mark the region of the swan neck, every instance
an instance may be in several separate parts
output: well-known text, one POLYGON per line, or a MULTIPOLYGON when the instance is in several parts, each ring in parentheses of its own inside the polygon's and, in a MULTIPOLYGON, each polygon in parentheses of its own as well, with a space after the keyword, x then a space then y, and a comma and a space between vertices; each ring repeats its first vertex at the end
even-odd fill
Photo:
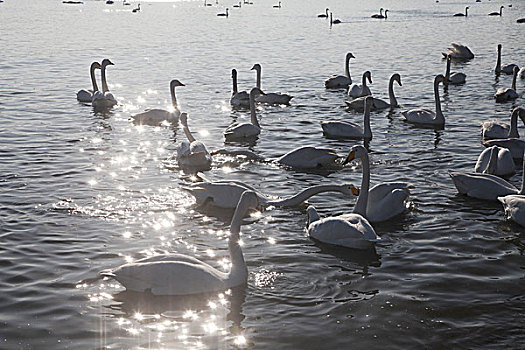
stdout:
POLYGON ((92 65, 90 68, 90 76, 92 85, 93 93, 98 91, 98 86, 96 81, 95 72, 95 66, 92 65))
POLYGON ((496 65, 495 72, 499 74, 501 70, 501 47, 498 47, 497 63, 496 65))
POLYGON ((508 138, 519 138, 518 128, 518 124, 517 117, 518 119, 518 114, 517 112, 513 112, 511 115, 510 129, 509 131, 508 138))
POLYGON ((260 89, 261 89, 261 78, 262 72, 261 74, 261 69, 256 69, 256 87, 260 89))
POLYGON ((230 258, 232 266, 228 276, 229 279, 239 279, 246 280, 248 273, 247 267, 244 259, 242 250, 239 244, 240 234, 240 228, 242 220, 246 212, 246 209, 241 201, 237 207, 231 222, 230 231, 230 235, 228 243, 230 258))
POLYGON ((259 127, 260 127, 259 123, 257 119, 255 108, 255 99, 253 95, 254 94, 250 94, 250 115, 251 123, 256 126, 259 127))
POLYGON ((294 195, 284 199, 273 201, 269 201, 268 204, 270 205, 286 207, 295 206, 299 205, 311 197, 319 193, 333 191, 333 192, 341 190, 341 186, 333 185, 317 185, 308 188, 294 195))
POLYGON ((511 88, 516 91, 516 86, 517 74, 517 70, 515 69, 513 73, 513 78, 511 88))
POLYGON ((366 85, 366 76, 367 75, 363 74, 362 79, 362 87, 365 87, 366 85))
POLYGON ((370 178, 370 173, 369 156, 365 152, 361 158, 363 175, 362 174, 362 179, 360 193, 356 203, 354 207, 353 213, 363 215, 361 216, 366 217, 366 210, 368 199, 369 186, 370 178))
POLYGON ((170 92, 172 101, 172 105, 175 110, 177 110, 178 109, 177 100, 175 92, 175 87, 174 85, 170 92))
POLYGON ((491 151, 489 161, 486 169, 484 172, 488 174, 495 174, 497 168, 497 164, 498 156, 499 151, 497 147, 493 147, 491 151))
POLYGON ((371 104, 367 102, 367 99, 365 99, 364 119, 364 128, 363 126, 364 132, 364 137, 367 138, 371 139, 372 137, 372 135, 370 123, 370 106, 371 104))
POLYGON ((106 79, 106 65, 103 65, 101 71, 102 89, 103 89, 102 92, 105 93, 109 90, 106 79))
POLYGON ((233 84, 233 93, 234 95, 238 93, 237 80, 237 76, 235 75, 232 76, 233 84))
POLYGON ((350 67, 349 69, 350 59, 352 57, 348 56, 346 59, 345 66, 345 76, 348 78, 350 78, 350 67))
POLYGON ((393 84, 394 86, 394 80, 392 77, 389 82, 389 90, 388 88, 390 106, 393 107, 397 107, 398 105, 398 103, 394 93, 393 84))
POLYGON ((451 60, 450 56, 447 56, 447 63, 446 72, 445 76, 447 80, 450 78, 451 61, 451 60))
POLYGON ((187 124, 188 123, 183 123, 183 129, 185 134, 187 138, 190 143, 195 142, 196 140, 193 136, 187 124))
POLYGON ((436 119, 443 120, 444 118, 442 113, 440 100, 439 95, 439 81, 436 80, 434 84, 435 106, 436 104, 436 119))
POLYGON ((521 169, 523 169, 522 176, 522 183, 519 194, 522 195, 524 195, 525 193, 525 156, 524 159, 524 163, 523 161, 524 167, 521 169))

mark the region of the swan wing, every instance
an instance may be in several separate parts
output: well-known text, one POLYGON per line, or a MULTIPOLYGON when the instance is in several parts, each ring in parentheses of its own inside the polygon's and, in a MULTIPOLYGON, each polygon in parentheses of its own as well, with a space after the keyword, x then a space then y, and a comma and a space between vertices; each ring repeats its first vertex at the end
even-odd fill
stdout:
POLYGON ((498 199, 503 205, 505 213, 505 217, 514 221, 520 225, 525 227, 525 196, 521 195, 508 195, 503 197, 498 197, 498 199))
POLYGON ((360 215, 356 214, 345 214, 347 215, 336 217, 330 217, 314 221, 309 225, 307 230, 309 235, 313 238, 324 243, 342 246, 357 249, 366 249, 370 247, 372 243, 381 240, 368 221, 360 215))
POLYGON ((309 146, 305 146, 293 150, 284 155, 277 160, 279 163, 296 168, 316 168, 324 166, 335 165, 335 160, 339 158, 339 157, 333 150, 324 148, 318 148, 309 146))
POLYGON ((511 194, 515 194, 519 191, 515 187, 506 181, 494 175, 487 174, 471 173, 449 172, 450 175, 459 193, 474 198, 486 200, 491 200, 495 201, 500 196, 505 196, 511 194))
POLYGON ((510 129, 510 127, 507 123, 503 123, 496 121, 489 121, 481 124, 481 131, 482 139, 502 139, 508 137, 510 129))
POLYGON ((227 128, 224 134, 226 138, 245 138, 254 137, 260 134, 260 128, 257 126, 250 123, 237 123, 227 128))
POLYGON ((351 78, 349 78, 343 75, 336 75, 329 77, 325 82, 325 87, 328 88, 347 88, 352 82, 351 78))
POLYGON ((149 125, 156 126, 160 124, 165 121, 172 122, 177 122, 181 113, 178 110, 171 112, 161 109, 149 109, 135 115, 132 115, 132 118, 135 124, 144 125, 149 125))
POLYGON ((239 182, 214 182, 212 183, 202 183, 196 184, 190 187, 184 187, 184 189, 190 192, 195 197, 196 201, 199 205, 209 202, 210 205, 222 208, 235 209, 243 192, 253 188, 239 182))
POLYGON ((287 94, 279 93, 266 93, 265 95, 261 95, 256 98, 255 101, 260 103, 273 104, 288 104, 293 97, 293 96, 287 94))
POLYGON ((324 121, 320 123, 325 135, 329 137, 336 138, 364 138, 364 131, 362 127, 354 123, 347 122, 329 121, 324 121))
POLYGON ((77 92, 77 100, 81 102, 92 102, 93 96, 92 92, 91 92, 87 90, 83 89, 77 92))
POLYGON ((436 115, 433 111, 426 109, 414 109, 410 110, 401 112, 401 113, 409 123, 410 122, 420 124, 440 124, 442 123, 437 123, 436 119, 436 115))
POLYGON ((389 182, 375 185, 369 192, 369 195, 367 204, 366 215, 369 221, 374 222, 386 221, 387 220, 402 213, 406 208, 405 203, 410 194, 408 183, 396 182, 389 182))

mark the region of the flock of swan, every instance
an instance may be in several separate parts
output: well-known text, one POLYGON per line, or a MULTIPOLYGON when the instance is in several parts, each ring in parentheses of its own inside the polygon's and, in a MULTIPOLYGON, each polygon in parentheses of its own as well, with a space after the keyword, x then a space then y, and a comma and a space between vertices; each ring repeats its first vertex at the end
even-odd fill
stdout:
MULTIPOLYGON (((227 274, 191 256, 178 254, 162 255, 143 259, 101 272, 103 276, 114 278, 129 290, 142 292, 149 291, 156 295, 183 295, 219 291, 246 283, 248 274, 239 240, 241 220, 253 210, 262 210, 268 206, 287 207, 298 206, 314 195, 324 192, 338 192, 348 196, 358 196, 352 213, 321 218, 313 206, 308 206, 306 231, 311 238, 324 243, 355 249, 369 249, 381 240, 371 224, 391 220, 405 212, 412 185, 404 182, 383 182, 370 187, 370 163, 367 147, 356 145, 345 155, 338 154, 331 149, 308 146, 299 147, 271 161, 293 169, 343 169, 347 163, 359 160, 362 171, 361 184, 359 188, 352 184, 311 186, 290 197, 282 199, 262 193, 244 182, 226 180, 210 181, 201 175, 202 182, 191 183, 182 188, 192 195, 200 208, 222 208, 234 210, 228 242, 231 270, 227 274)), ((525 109, 517 106, 511 113, 510 124, 490 121, 481 124, 482 144, 487 147, 479 156, 472 173, 448 172, 460 194, 484 200, 501 201, 507 217, 525 227, 525 170, 520 190, 501 177, 515 174, 514 159, 524 159, 525 141, 520 140, 517 125, 520 118, 525 124, 525 109)), ((394 82, 401 86, 401 76, 397 73, 392 74, 388 87, 389 102, 373 96, 368 84, 372 84, 371 71, 364 72, 360 84, 353 83, 350 71, 350 60, 356 57, 348 51, 344 63, 344 75, 333 75, 324 82, 325 88, 345 90, 347 108, 363 113, 363 125, 338 121, 322 121, 321 128, 327 138, 371 140, 370 111, 401 108, 394 93, 394 82)), ((143 125, 181 124, 187 140, 180 143, 174 156, 181 168, 187 168, 196 173, 210 169, 213 155, 220 153, 246 156, 261 162, 269 161, 249 151, 234 151, 222 150, 210 152, 203 143, 195 139, 188 125, 188 114, 180 111, 175 89, 186 85, 174 78, 170 82, 171 110, 149 109, 131 116, 133 123, 143 125)), ((239 91, 237 84, 237 70, 232 68, 231 75, 233 84, 230 102, 233 108, 249 108, 250 122, 236 122, 224 130, 224 140, 243 140, 259 138, 262 129, 256 114, 256 104, 283 105, 288 107, 293 96, 278 92, 265 92, 262 88, 262 66, 256 62, 252 68, 256 73, 254 87, 248 91, 239 91)), ((433 81, 435 110, 421 108, 401 111, 405 120, 418 126, 443 128, 445 124, 439 94, 439 84, 466 84, 466 74, 450 72, 451 60, 469 60, 474 58, 472 51, 464 45, 454 44, 443 55, 446 61, 445 75, 437 74, 433 81)), ((111 108, 118 103, 109 90, 106 78, 106 68, 114 63, 104 58, 101 63, 93 62, 90 67, 92 90, 80 90, 77 94, 78 102, 91 103, 94 108, 111 108), (96 69, 101 71, 102 91, 98 86, 95 75, 96 69)), ((498 90, 494 97, 496 103, 511 101, 517 98, 516 79, 525 77, 525 71, 514 64, 501 65, 502 46, 498 45, 495 74, 513 74, 512 87, 498 90)), ((319 17, 327 17, 329 9, 319 17)))

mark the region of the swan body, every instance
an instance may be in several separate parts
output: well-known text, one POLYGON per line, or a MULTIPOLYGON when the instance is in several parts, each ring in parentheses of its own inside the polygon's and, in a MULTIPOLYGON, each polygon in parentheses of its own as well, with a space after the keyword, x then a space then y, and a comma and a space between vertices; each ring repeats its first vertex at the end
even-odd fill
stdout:
POLYGON ((235 8, 241 8, 242 4, 241 6, 241 1, 239 1, 239 3, 232 6, 235 8))
POLYGON ((345 61, 345 75, 335 75, 328 78, 325 82, 325 87, 328 88, 348 88, 348 87, 352 82, 352 80, 350 74, 349 63, 351 58, 355 58, 353 54, 349 52, 349 53, 346 54, 345 61))
POLYGON ((264 94, 259 88, 252 88, 249 95, 250 112, 251 122, 249 123, 235 123, 231 125, 225 130, 224 135, 227 140, 239 139, 243 139, 257 137, 260 133, 261 129, 259 124, 257 118, 255 111, 255 99, 257 94, 264 94))
POLYGON ((363 112, 365 107, 364 100, 369 97, 373 100, 371 107, 372 111, 380 110, 390 108, 395 108, 400 107, 395 96, 393 88, 393 83, 396 82, 401 86, 402 86, 400 75, 396 73, 391 76, 389 83, 389 103, 381 99, 369 96, 360 97, 350 101, 345 101, 348 107, 358 112, 363 112))
POLYGON ((340 166, 336 161, 342 158, 332 150, 324 148, 318 148, 310 146, 304 146, 295 149, 289 152, 277 159, 277 162, 283 165, 298 169, 332 168, 340 166))
POLYGON ((96 108, 108 108, 113 106, 117 104, 117 102, 115 98, 109 91, 106 78, 106 67, 109 65, 115 65, 108 59, 104 59, 101 63, 101 71, 102 91, 96 91, 93 95, 92 101, 92 106, 96 108))
POLYGON ((517 223, 522 226, 525 226, 525 195, 522 193, 515 195, 510 195, 498 197, 498 201, 502 203, 503 207, 504 207, 505 217, 517 223))
POLYGON ((519 138, 518 127, 517 129, 518 117, 519 117, 525 125, 525 109, 521 107, 516 107, 511 114, 511 119, 510 126, 506 123, 502 123, 497 121, 493 121, 485 122, 481 124, 481 135, 483 140, 497 139, 514 138, 519 138))
POLYGON ((447 49, 447 53, 442 53, 445 59, 446 58, 447 58, 449 54, 453 59, 462 59, 466 60, 474 58, 474 54, 472 52, 467 46, 459 44, 453 43, 451 45, 452 47, 447 49))
POLYGON ((369 96, 368 95, 362 103, 365 105, 364 110, 364 126, 362 127, 354 123, 347 122, 329 121, 322 121, 321 126, 325 135, 330 138, 336 138, 338 139, 342 138, 363 139, 372 140, 372 134, 370 126, 370 112, 373 101, 373 97, 369 96))
POLYGON ((384 15, 382 14, 375 15, 371 16, 372 18, 381 19, 387 19, 388 17, 387 13, 390 11, 388 9, 384 11, 384 15))
POLYGON ((495 69, 495 73, 498 74, 503 73, 508 75, 512 75, 514 72, 514 67, 518 67, 519 70, 519 67, 515 64, 513 64, 501 65, 501 57, 502 45, 498 43, 498 48, 497 63, 495 69))
POLYGON ((333 15, 331 11, 330 13, 330 22, 331 26, 333 24, 339 24, 342 22, 338 19, 333 19, 333 15))
POLYGON ((516 66, 515 65, 514 70, 512 84, 511 88, 499 88, 494 95, 496 102, 505 102, 514 100, 518 98, 519 96, 517 92, 516 91, 516 82, 518 71, 518 67, 516 66))
POLYGON ((222 17, 228 17, 229 15, 229 11, 228 13, 229 9, 227 8, 226 8, 224 13, 218 13, 217 16, 222 17))
POLYGON ((447 64, 444 82, 446 84, 451 84, 456 85, 465 83, 466 79, 466 74, 459 72, 450 72, 451 64, 451 57, 449 54, 447 57, 447 64))
POLYGON ((503 139, 495 139, 491 140, 483 141, 483 145, 486 147, 497 146, 501 147, 506 148, 511 152, 512 158, 517 159, 522 159, 525 149, 525 141, 515 138, 507 138, 503 139))
POLYGON ((249 107, 250 105, 250 101, 249 94, 245 91, 238 91, 237 82, 237 73, 236 69, 232 69, 232 73, 233 89, 232 96, 230 100, 231 105, 238 107, 249 107))
POLYGON ((171 257, 162 257, 125 264, 113 270, 102 272, 104 276, 112 277, 121 283, 128 291, 143 292, 150 290, 153 295, 186 295, 215 292, 238 286, 247 283, 248 272, 241 248, 238 242, 240 238, 240 227, 242 219, 248 211, 259 207, 258 199, 255 193, 247 190, 242 196, 235 211, 230 228, 231 233, 228 240, 230 258, 232 265, 229 272, 223 272, 216 269, 206 263, 188 256, 178 254, 171 257))
POLYGON ((132 116, 133 122, 139 125, 150 125, 155 126, 159 125, 164 122, 174 123, 178 122, 180 116, 180 112, 178 108, 177 101, 175 93, 175 88, 181 86, 186 86, 178 80, 175 79, 170 81, 170 91, 172 103, 173 111, 169 111, 161 109, 149 109, 137 114, 132 116))
MULTIPOLYGON (((260 94, 255 100, 256 102, 274 105, 279 104, 288 104, 293 97, 294 96, 283 93, 277 92, 275 93, 268 93, 260 94)), ((261 65, 257 63, 250 69, 256 71, 256 87, 261 89, 262 68, 261 65)))
POLYGON ((507 149, 496 146, 492 146, 482 151, 478 158, 474 171, 477 173, 483 173, 495 175, 500 176, 506 176, 514 174, 515 170, 515 165, 512 156, 511 152, 507 149), (495 157, 496 161, 490 164, 491 160, 491 156, 495 157), (495 154, 491 155, 493 151, 495 154))
POLYGON ((469 6, 465 7, 465 13, 457 13, 452 16, 459 17, 467 17, 468 15, 468 11, 469 7, 467 7, 469 6))
POLYGON ((407 121, 408 122, 416 124, 443 127, 445 123, 445 119, 442 113, 441 108, 441 103, 440 103, 438 87, 440 82, 443 82, 444 78, 443 75, 437 75, 434 80, 434 93, 436 108, 436 112, 426 109, 415 109, 401 112, 407 121))
POLYGON ((93 96, 94 93, 98 91, 98 88, 95 76, 95 69, 101 69, 101 64, 97 62, 93 62, 90 66, 90 75, 92 86, 92 90, 87 90, 83 89, 77 92, 77 100, 80 102, 92 102, 93 96))
POLYGON ((487 15, 491 16, 502 16, 502 9, 504 8, 503 4, 502 6, 500 6, 499 12, 492 12, 487 15))
POLYGON ((379 14, 375 14, 371 15, 371 18, 384 18, 383 11, 385 9, 381 8, 380 7, 380 12, 379 14))
POLYGON ((187 122, 187 113, 181 113, 180 118, 181 123, 188 141, 181 142, 177 150, 178 160, 179 165, 185 167, 191 167, 197 171, 208 170, 211 166, 212 160, 211 156, 206 147, 202 142, 196 140, 189 129, 187 122))
POLYGON ((349 88, 348 92, 348 96, 352 98, 356 98, 371 95, 371 92, 366 83, 366 82, 368 78, 369 83, 372 83, 371 76, 371 71, 367 71, 363 73, 362 79, 362 83, 361 85, 357 84, 352 84, 349 88))
POLYGON ((326 13, 320 14, 316 17, 321 18, 327 18, 330 16, 328 15, 329 9, 327 8, 326 7, 325 12, 326 13))

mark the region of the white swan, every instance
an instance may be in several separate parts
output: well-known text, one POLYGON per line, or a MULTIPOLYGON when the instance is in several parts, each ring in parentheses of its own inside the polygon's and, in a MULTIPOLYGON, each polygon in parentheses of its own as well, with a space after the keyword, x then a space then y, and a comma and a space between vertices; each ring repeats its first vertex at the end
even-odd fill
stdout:
POLYGON ((492 146, 483 150, 479 156, 474 169, 475 173, 483 173, 495 175, 500 176, 506 176, 514 174, 515 170, 515 164, 510 151, 508 149, 496 146, 492 146), (497 160, 491 162, 491 157, 493 157, 497 160))
POLYGON ((342 22, 338 19, 333 19, 333 15, 331 11, 330 14, 330 25, 335 24, 339 24, 342 22))
POLYGON ((189 129, 187 122, 187 113, 181 113, 180 118, 181 123, 188 141, 182 141, 177 150, 177 157, 179 165, 183 167, 190 167, 197 171, 207 170, 211 167, 212 159, 210 154, 203 143, 194 138, 189 129))
POLYGON ((255 108, 255 101, 256 95, 264 93, 258 88, 252 88, 249 95, 250 113, 251 123, 235 123, 231 125, 225 130, 224 135, 226 140, 243 139, 248 138, 252 138, 256 137, 260 134, 261 128, 257 119, 255 108))
POLYGON ((468 12, 469 6, 468 6, 466 7, 465 8, 465 13, 457 13, 452 16, 459 17, 466 17, 468 16, 468 12))
POLYGON ((523 67, 519 70, 518 75, 520 79, 525 79, 525 67, 523 67))
POLYGON ((325 12, 326 13, 317 15, 318 18, 327 18, 329 17, 328 12, 329 12, 329 8, 327 8, 326 7, 325 12))
POLYGON ((150 290, 153 295, 186 295, 215 292, 242 285, 247 283, 248 271, 239 242, 241 221, 249 210, 257 209, 260 205, 257 195, 251 191, 245 191, 238 204, 231 222, 228 245, 231 263, 230 272, 222 272, 203 262, 190 256, 179 254, 158 259, 139 260, 133 263, 125 264, 113 270, 101 272, 105 276, 112 277, 123 285, 128 291, 143 292, 150 290))
POLYGON ((511 119, 510 124, 504 123, 497 121, 493 121, 483 122, 481 125, 481 134, 482 140, 498 139, 513 138, 519 138, 518 128, 517 126, 519 117, 525 125, 525 109, 521 107, 516 107, 511 114, 511 119))
POLYGON ((139 3, 136 8, 135 8, 131 11, 134 13, 140 12, 140 3, 139 3))
POLYGON ((180 112, 178 108, 177 101, 175 93, 175 88, 181 86, 186 86, 178 80, 175 79, 170 81, 170 91, 173 111, 169 111, 161 109, 149 109, 137 114, 132 116, 133 122, 139 125, 150 125, 155 126, 159 125, 163 122, 175 123, 178 122, 180 116, 180 112))
POLYGON ((434 80, 434 93, 436 109, 436 112, 426 109, 415 109, 406 111, 402 111, 401 114, 405 117, 407 122, 423 125, 435 126, 440 127, 444 127, 445 119, 442 113, 438 87, 440 82, 443 82, 445 76, 441 75, 437 75, 434 80))
POLYGON ((262 207, 265 208, 269 206, 280 207, 292 207, 300 205, 316 194, 327 192, 339 192, 345 195, 350 196, 359 194, 359 190, 352 184, 334 185, 319 185, 311 186, 290 197, 284 198, 278 198, 266 195, 256 190, 252 187, 241 182, 229 181, 219 181, 215 182, 206 182, 193 184, 188 187, 182 187, 195 197, 197 205, 202 206, 209 205, 215 207, 227 209, 235 209, 237 202, 244 191, 249 190, 253 191, 258 197, 262 207))
POLYGON ((384 15, 380 14, 375 16, 378 16, 376 17, 372 16, 372 18, 381 19, 387 19, 388 17, 388 15, 387 15, 389 11, 387 8, 384 12, 384 15))
POLYGON ((465 83, 466 79, 466 74, 459 72, 450 72, 451 66, 451 57, 449 54, 447 57, 447 63, 445 76, 444 83, 447 84, 451 84, 456 85, 465 83))
MULTIPOLYGON (((500 197, 497 199, 503 204, 505 214, 505 218, 512 220, 522 226, 525 226, 525 193, 523 185, 522 188, 518 194, 509 195, 500 197)), ((525 166, 523 169, 525 170, 525 166)))
POLYGON ((349 66, 351 58, 355 58, 353 54, 349 52, 346 54, 345 61, 345 75, 334 75, 328 78, 325 82, 325 87, 328 88, 348 88, 348 87, 352 82, 349 66))
POLYGON ((390 108, 395 108, 400 107, 395 96, 393 88, 393 83, 397 82, 399 86, 402 86, 400 75, 398 73, 394 73, 390 78, 388 88, 389 99, 389 103, 381 99, 369 96, 360 97, 350 101, 345 101, 348 107, 358 112, 363 112, 365 104, 364 105, 364 100, 368 97, 372 98, 372 104, 371 109, 372 111, 385 109, 390 108))
POLYGON ((250 105, 250 101, 249 94, 245 91, 238 91, 237 82, 237 73, 236 69, 232 69, 232 73, 233 89, 232 96, 230 100, 231 105, 238 107, 249 107, 250 105))
POLYGON ((372 83, 371 76, 371 72, 366 70, 363 74, 362 79, 362 85, 356 84, 349 85, 348 96, 352 98, 356 98, 371 95, 371 92, 367 85, 366 81, 368 80, 371 85, 372 83))
POLYGON ((492 12, 487 15, 491 16, 502 16, 502 9, 504 8, 503 4, 502 6, 500 6, 499 12, 492 12))
MULTIPOLYGON (((498 197, 513 194, 517 194, 519 191, 515 186, 495 175, 483 173, 470 173, 452 172, 448 171, 459 193, 474 198, 495 201, 498 197)), ((498 152, 497 148, 493 148, 491 154, 489 168, 494 168, 494 164, 497 162, 498 152)), ((522 184, 522 191, 523 189, 523 182, 522 184)))
POLYGON ((90 75, 92 86, 92 90, 87 90, 83 89, 77 92, 77 100, 80 102, 92 102, 93 96, 94 93, 98 91, 98 88, 95 75, 95 69, 101 69, 101 64, 97 62, 93 62, 90 66, 90 75))
MULTIPOLYGON (((265 93, 256 98, 256 102, 260 103, 271 104, 288 104, 293 97, 294 96, 284 93, 277 92, 275 93, 265 93)), ((256 87, 261 89, 262 68, 260 64, 256 63, 251 69, 256 71, 256 87)))
POLYGON ((330 138, 334 138, 339 139, 344 138, 359 139, 363 139, 372 140, 372 134, 370 124, 370 112, 373 101, 373 99, 371 96, 367 96, 363 101, 361 101, 364 105, 364 123, 362 127, 354 123, 349 122, 329 121, 322 121, 321 126, 325 135, 330 138))
POLYGON ((281 1, 279 1, 277 5, 273 5, 273 8, 281 8, 281 1))
POLYGON ((499 88, 494 95, 496 102, 505 102, 514 100, 518 98, 519 96, 517 92, 516 91, 516 83, 518 71, 518 67, 516 66, 515 65, 511 88, 499 88))
POLYGON ((466 60, 474 58, 474 54, 472 52, 467 46, 459 44, 453 43, 452 42, 452 47, 447 49, 447 53, 442 53, 442 54, 446 59, 449 54, 453 59, 460 59, 466 60))
POLYGON ((498 76, 501 72, 508 75, 512 75, 514 72, 514 67, 518 67, 519 68, 516 64, 509 64, 501 66, 501 57, 502 45, 498 43, 498 48, 497 63, 495 68, 495 72, 498 76))
POLYGON ((228 13, 229 9, 227 8, 226 8, 224 13, 218 13, 217 16, 224 17, 228 17, 229 15, 229 11, 228 13))
POLYGON ((385 17, 383 15, 383 10, 385 9, 381 8, 380 7, 380 12, 379 14, 375 14, 371 15, 371 18, 381 18, 385 17))
POLYGON ((113 106, 117 104, 117 101, 113 95, 109 91, 106 78, 106 67, 109 65, 115 65, 108 59, 104 59, 101 63, 101 70, 102 92, 98 91, 93 94, 92 102, 92 106, 96 108, 108 108, 113 106))
POLYGON ((241 8, 241 4, 242 4, 240 0, 239 3, 232 6, 235 8, 241 8))
POLYGON ((331 149, 323 148, 319 148, 311 146, 305 146, 294 149, 277 159, 277 163, 297 169, 308 169, 331 168, 338 168, 342 167, 342 157, 336 153, 331 149))

